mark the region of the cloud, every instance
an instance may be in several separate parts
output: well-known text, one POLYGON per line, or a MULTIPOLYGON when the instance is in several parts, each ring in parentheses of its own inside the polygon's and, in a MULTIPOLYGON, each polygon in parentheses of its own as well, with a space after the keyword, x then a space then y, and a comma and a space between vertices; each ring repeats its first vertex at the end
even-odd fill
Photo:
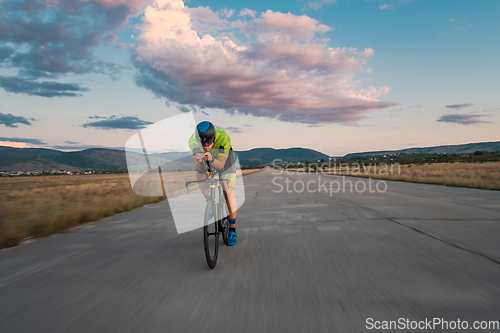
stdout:
POLYGON ((328 32, 332 29, 328 26, 320 23, 316 20, 305 15, 299 16, 288 13, 273 12, 272 10, 268 10, 261 14, 261 18, 254 19, 245 31, 252 34, 263 33, 267 35, 271 38, 277 37, 277 34, 282 34, 287 37, 298 38, 308 40, 312 39, 316 33, 328 32))
POLYGON ((235 10, 234 9, 230 9, 224 8, 226 9, 222 9, 219 13, 219 14, 228 18, 234 15, 235 10))
MULTIPOLYGON (((44 77, 56 78, 69 74, 81 74, 90 72, 116 74, 119 68, 113 63, 96 59, 94 52, 96 47, 114 42, 117 36, 112 33, 120 30, 130 17, 138 14, 145 1, 125 0, 93 0, 79 1, 57 0, 5 0, 0 2, 0 58, 7 62, 8 66, 18 70, 17 78, 29 85, 38 85, 37 79, 44 77), (6 42, 14 47, 6 46, 6 42)), ((38 95, 44 97, 67 96, 78 96, 74 94, 59 93, 38 95)), ((16 93, 25 93, 24 89, 20 91, 12 90, 16 93)))
POLYGON ((245 131, 239 127, 220 127, 218 128, 225 130, 223 131, 228 131, 234 133, 242 133, 245 131))
POLYGON ((257 12, 253 10, 246 8, 245 8, 241 10, 240 11, 238 15, 239 16, 243 16, 248 15, 254 18, 255 18, 255 16, 257 12))
POLYGON ((9 58, 15 53, 15 49, 11 47, 7 46, 0 46, 0 61, 3 61, 9 58))
POLYGON ((78 151, 87 149, 98 148, 102 148, 118 150, 123 150, 126 148, 122 147, 109 147, 97 145, 81 145, 77 146, 71 145, 53 145, 49 146, 44 146, 51 149, 62 150, 68 150, 73 151, 78 150, 78 151))
POLYGON ((366 62, 375 52, 370 48, 360 51, 355 48, 327 46, 327 41, 316 36, 332 29, 307 16, 297 16, 292 14, 267 11, 254 18, 246 16, 244 20, 230 21, 205 7, 187 8, 181 0, 159 0, 157 4, 147 7, 140 30, 141 34, 135 39, 138 46, 132 60, 138 71, 135 77, 136 84, 153 92, 156 97, 180 104, 187 104, 205 108, 220 108, 231 114, 249 114, 259 117, 276 118, 283 121, 310 123, 352 122, 360 119, 373 109, 391 107, 399 103, 377 100, 391 90, 387 87, 370 87, 364 90, 354 78, 356 72, 367 70, 366 62), (246 35, 245 40, 237 38, 242 33, 246 35))
POLYGON ((0 137, 0 141, 4 142, 21 143, 26 143, 30 144, 41 145, 45 144, 45 142, 41 140, 35 139, 26 138, 6 137, 0 137))
POLYGON ((309 8, 314 9, 319 9, 325 5, 327 5, 332 4, 336 2, 336 0, 309 0, 308 3, 309 8))
POLYGON ((390 10, 394 9, 394 5, 386 4, 382 5, 379 6, 380 10, 390 10))
POLYGON ((82 95, 75 92, 87 91, 88 89, 72 83, 62 83, 50 81, 45 81, 39 82, 25 78, 5 76, 0 78, 0 87, 4 88, 8 92, 39 96, 44 97, 76 97, 82 95))
POLYGON ((141 120, 136 116, 117 117, 113 116, 112 117, 102 120, 89 123, 83 125, 83 127, 87 128, 91 127, 95 128, 108 129, 125 129, 134 130, 141 129, 152 123, 152 122, 141 120))
POLYGON ((390 114, 391 116, 395 115, 395 112, 399 111, 410 110, 408 109, 418 108, 422 108, 427 107, 427 105, 421 104, 417 104, 417 105, 405 107, 402 107, 397 109, 393 109, 390 111, 394 112, 390 114))
POLYGON ((458 109, 456 110, 468 107, 474 105, 472 104, 457 104, 453 105, 448 105, 446 106, 447 108, 458 109))
POLYGON ((135 45, 131 43, 118 43, 115 45, 115 49, 118 50, 126 49, 130 49, 134 48, 135 45))
POLYGON ((28 125, 31 125, 30 121, 26 118, 21 116, 15 116, 9 113, 9 114, 0 113, 0 125, 4 125, 7 127, 17 127, 17 123, 28 125))
POLYGON ((447 114, 442 116, 436 121, 441 122, 457 123, 459 124, 468 125, 482 123, 489 123, 488 121, 484 121, 480 119, 486 115, 484 115, 462 114, 447 114))
POLYGON ((64 141, 64 143, 71 145, 75 145, 80 143, 78 142, 68 141, 64 141))
POLYGON ((87 118, 92 119, 105 119, 107 118, 103 116, 93 115, 95 116, 90 116, 87 118))
POLYGON ((191 110, 187 107, 182 105, 178 105, 180 106, 177 106, 177 109, 182 112, 191 112, 191 110))

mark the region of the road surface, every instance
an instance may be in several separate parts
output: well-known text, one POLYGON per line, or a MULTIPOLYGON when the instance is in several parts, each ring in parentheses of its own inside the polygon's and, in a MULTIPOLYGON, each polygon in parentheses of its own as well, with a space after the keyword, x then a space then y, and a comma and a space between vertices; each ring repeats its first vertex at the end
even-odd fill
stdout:
MULTIPOLYGON (((351 192, 347 182, 346 191, 330 192, 330 181, 362 182, 371 186, 366 179, 321 175, 276 175, 269 169, 245 177, 246 202, 237 214, 238 244, 234 247, 221 246, 217 268, 209 270, 204 257, 201 229, 178 235, 166 201, 79 227, 70 231, 0 252, 0 332, 354 332, 367 331, 368 323, 403 320, 420 321, 441 318, 448 321, 500 321, 500 192, 388 181, 385 193, 351 192), (300 193, 301 183, 311 190, 300 193)), ((446 331, 439 327, 435 331, 446 331)))

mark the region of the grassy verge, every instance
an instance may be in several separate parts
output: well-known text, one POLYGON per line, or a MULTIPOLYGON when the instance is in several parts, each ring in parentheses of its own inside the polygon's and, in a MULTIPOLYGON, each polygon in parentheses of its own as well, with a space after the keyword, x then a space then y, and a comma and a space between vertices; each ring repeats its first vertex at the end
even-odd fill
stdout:
POLYGON ((419 183, 435 184, 471 188, 495 190, 500 190, 500 162, 470 163, 441 163, 418 165, 401 165, 399 168, 394 166, 392 174, 389 170, 370 168, 370 170, 343 169, 335 170, 334 174, 355 176, 362 177, 370 177, 376 179, 392 180, 419 183))
MULTIPOLYGON (((128 174, 105 174, 103 175, 47 176, 29 177, 0 177, 0 249, 17 245, 26 238, 47 236, 76 226, 83 223, 93 221, 137 208, 147 204, 155 203, 165 199, 164 197, 151 197, 139 196, 131 190, 128 174)), ((262 169, 242 170, 243 176, 258 171, 262 169)))
POLYGON ((241 170, 243 176, 247 175, 263 170, 262 168, 257 168, 255 169, 245 169, 241 170))

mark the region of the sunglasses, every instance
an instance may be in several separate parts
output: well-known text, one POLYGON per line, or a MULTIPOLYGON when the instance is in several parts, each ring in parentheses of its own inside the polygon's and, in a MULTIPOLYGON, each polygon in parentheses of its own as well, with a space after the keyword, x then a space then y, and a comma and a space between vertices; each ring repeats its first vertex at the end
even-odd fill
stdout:
POLYGON ((202 142, 203 147, 204 146, 208 146, 212 144, 213 143, 213 139, 210 139, 205 142, 202 142))

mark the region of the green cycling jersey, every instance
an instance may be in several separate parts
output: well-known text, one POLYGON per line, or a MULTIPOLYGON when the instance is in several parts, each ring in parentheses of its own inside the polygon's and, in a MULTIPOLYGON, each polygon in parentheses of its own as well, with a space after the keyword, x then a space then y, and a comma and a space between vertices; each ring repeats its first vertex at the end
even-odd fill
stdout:
MULTIPOLYGON (((220 129, 216 129, 216 133, 215 137, 214 144, 210 152, 215 159, 219 156, 222 156, 227 158, 231 149, 231 141, 230 137, 224 130, 220 129)), ((200 143, 197 142, 195 134, 193 134, 189 140, 189 147, 193 156, 200 152, 204 152, 204 150, 200 143)))

